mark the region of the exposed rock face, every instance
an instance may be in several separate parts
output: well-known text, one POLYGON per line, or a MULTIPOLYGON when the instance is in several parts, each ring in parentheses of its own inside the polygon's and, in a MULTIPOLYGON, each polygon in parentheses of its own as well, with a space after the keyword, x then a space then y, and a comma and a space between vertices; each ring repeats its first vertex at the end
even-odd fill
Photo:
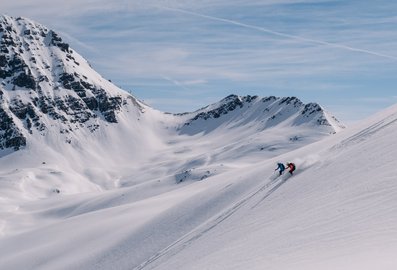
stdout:
POLYGON ((1 118, 0 125, 0 149, 8 148, 12 148, 16 150, 18 150, 22 147, 26 145, 26 139, 23 135, 21 131, 15 124, 12 118, 1 108, 0 109, 0 120, 1 118))
POLYGON ((244 105, 245 101, 249 103, 253 97, 249 96, 241 98, 235 95, 231 95, 222 100, 225 102, 218 107, 208 111, 204 111, 199 113, 187 123, 185 124, 189 126, 189 123, 199 119, 203 119, 206 120, 212 118, 218 118, 222 116, 220 115, 225 115, 229 112, 233 111, 238 108, 242 108, 244 105))
POLYGON ((9 148, 18 149, 26 145, 28 135, 36 132, 45 135, 49 125, 58 127, 61 133, 68 133, 80 128, 87 128, 93 132, 100 126, 100 122, 117 123, 118 119, 117 115, 122 111, 124 106, 131 103, 139 107, 140 105, 133 97, 120 90, 95 72, 83 58, 71 49, 69 45, 56 33, 39 24, 24 18, 14 18, 7 16, 0 16, 0 114, 1 118, 0 131, 0 149, 9 148))

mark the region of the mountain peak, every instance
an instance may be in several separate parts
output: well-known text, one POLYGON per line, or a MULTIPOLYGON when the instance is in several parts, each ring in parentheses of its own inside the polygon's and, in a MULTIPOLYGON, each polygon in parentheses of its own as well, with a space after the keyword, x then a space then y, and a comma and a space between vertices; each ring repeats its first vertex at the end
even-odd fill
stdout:
POLYGON ((301 100, 296 97, 278 97, 272 96, 260 98, 257 96, 246 96, 230 95, 220 101, 203 108, 194 113, 192 117, 187 121, 181 129, 183 133, 193 134, 205 131, 208 132, 217 128, 225 123, 230 123, 227 125, 234 125, 237 123, 252 124, 252 120, 265 129, 279 125, 285 124, 294 126, 307 125, 321 127, 328 133, 334 133, 344 128, 335 117, 329 115, 321 106, 316 103, 312 103, 304 104, 301 100), (210 125, 208 121, 213 121, 210 125))
POLYGON ((0 140, 0 149, 12 147, 17 149, 25 145, 28 134, 37 133, 45 135, 49 126, 56 126, 61 133, 70 133, 81 128, 86 128, 93 132, 104 123, 118 123, 118 115, 127 104, 135 106, 138 112, 142 109, 142 105, 134 98, 114 85, 94 71, 85 59, 73 50, 56 32, 28 19, 22 18, 16 18, 2 15, 0 21, 0 113, 7 123, 1 129, 3 134, 0 140))

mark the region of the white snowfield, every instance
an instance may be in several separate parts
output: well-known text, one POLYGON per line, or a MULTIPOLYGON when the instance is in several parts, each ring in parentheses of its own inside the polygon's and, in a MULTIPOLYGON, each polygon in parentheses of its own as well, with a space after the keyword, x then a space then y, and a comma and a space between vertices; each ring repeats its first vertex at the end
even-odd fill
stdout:
MULTIPOLYGON (((4 111, 9 112, 9 106, 16 97, 26 104, 43 95, 48 98, 72 96, 79 101, 80 96, 71 89, 63 89, 58 80, 63 71, 87 80, 91 85, 102 89, 111 97, 119 96, 125 102, 115 113, 116 122, 105 121, 103 112, 90 110, 83 105, 77 108, 96 115, 85 122, 73 122, 75 114, 55 108, 66 120, 61 122, 37 110, 38 119, 48 128, 39 131, 33 127, 29 133, 24 124, 27 118, 12 118, 27 140, 27 145, 18 151, 0 150, 0 269, 37 269, 41 270, 74 269, 131 269, 232 270, 236 269, 281 270, 287 269, 382 270, 397 269, 397 187, 396 179, 397 135, 397 106, 391 107, 356 126, 344 130, 336 120, 316 104, 305 105, 295 98, 268 98, 232 96, 193 113, 179 115, 165 114, 143 104, 96 73, 83 58, 73 51, 69 61, 61 49, 46 45, 40 39, 24 39, 23 19, 15 21, 8 17, 17 30, 10 36, 18 36, 24 42, 31 42, 32 51, 22 51, 21 57, 29 63, 33 75, 45 74, 49 80, 41 83, 41 93, 24 89, 15 89, 11 81, 2 85, 4 111), (292 162, 298 167, 293 177, 286 175, 276 178, 276 162, 292 162), (71 131, 66 134, 59 132, 66 127, 71 131), (43 61, 28 61, 33 56, 43 61)), ((40 28, 32 21, 29 27, 40 28)))
MULTIPOLYGON (((42 183, 39 179, 65 181, 75 188, 86 189, 83 176, 63 174, 68 171, 67 164, 78 162, 78 156, 73 156, 74 160, 61 160, 53 153, 39 158, 47 163, 36 167, 28 156, 39 150, 32 148, 3 157, 1 161, 2 184, 22 176, 23 181, 13 188, 11 183, 1 190, 3 200, 2 205, 2 236, 0 240, 0 269, 391 269, 397 269, 397 189, 395 160, 397 156, 397 107, 395 106, 353 127, 321 141, 274 157, 256 155, 237 158, 231 155, 218 161, 217 140, 196 138, 183 138, 173 141, 170 149, 161 145, 155 155, 145 163, 131 161, 130 167, 139 166, 131 177, 118 178, 122 173, 112 164, 115 170, 106 177, 114 181, 115 188, 105 190, 102 183, 98 183, 98 190, 70 195, 55 194, 42 199, 32 198, 34 183, 42 183), (274 179, 273 173, 276 161, 294 161, 298 168, 293 178, 284 176, 274 179), (186 178, 179 184, 167 173, 189 163, 199 168, 186 173, 186 178), (25 185, 33 190, 24 190, 25 185), (26 193, 16 192, 17 188, 26 193)), ((92 165, 100 160, 100 156, 93 160, 88 173, 94 180, 97 174, 92 165)))

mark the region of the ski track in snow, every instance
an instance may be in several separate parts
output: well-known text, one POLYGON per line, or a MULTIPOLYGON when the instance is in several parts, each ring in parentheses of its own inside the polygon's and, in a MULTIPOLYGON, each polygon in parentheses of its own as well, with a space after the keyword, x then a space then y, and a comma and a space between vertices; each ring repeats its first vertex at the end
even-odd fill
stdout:
POLYGON ((147 268, 152 264, 166 256, 170 257, 175 255, 200 238, 220 224, 231 216, 237 211, 245 205, 270 187, 272 187, 258 202, 254 204, 251 208, 252 209, 261 203, 284 184, 286 183, 290 176, 285 174, 280 177, 275 178, 277 179, 272 179, 267 183, 255 191, 251 193, 228 209, 213 219, 184 236, 166 248, 157 253, 152 257, 138 266, 132 269, 135 270, 142 270, 147 268))
POLYGON ((332 148, 340 149, 345 148, 350 145, 358 143, 366 140, 380 131, 394 126, 397 122, 396 114, 391 116, 372 125, 365 129, 344 140, 332 148))
MULTIPOLYGON (((276 185, 275 185, 267 192, 266 193, 260 200, 251 207, 251 209, 253 209, 257 207, 259 205, 267 198, 271 195, 277 190, 291 178, 293 176, 286 175, 286 176, 281 178, 276 185)), ((269 186, 271 186, 270 184, 269 186)))

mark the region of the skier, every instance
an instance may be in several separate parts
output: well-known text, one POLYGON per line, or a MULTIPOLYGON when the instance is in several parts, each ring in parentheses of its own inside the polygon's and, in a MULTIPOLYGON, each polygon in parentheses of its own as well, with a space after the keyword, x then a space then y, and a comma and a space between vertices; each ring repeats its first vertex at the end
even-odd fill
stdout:
POLYGON ((278 170, 279 170, 279 172, 280 176, 281 176, 283 172, 285 169, 285 168, 284 164, 280 163, 277 163, 277 169, 276 167, 275 171, 278 170))
POLYGON ((295 171, 296 167, 294 163, 287 163, 287 168, 288 166, 289 172, 292 176, 294 171, 295 171))

